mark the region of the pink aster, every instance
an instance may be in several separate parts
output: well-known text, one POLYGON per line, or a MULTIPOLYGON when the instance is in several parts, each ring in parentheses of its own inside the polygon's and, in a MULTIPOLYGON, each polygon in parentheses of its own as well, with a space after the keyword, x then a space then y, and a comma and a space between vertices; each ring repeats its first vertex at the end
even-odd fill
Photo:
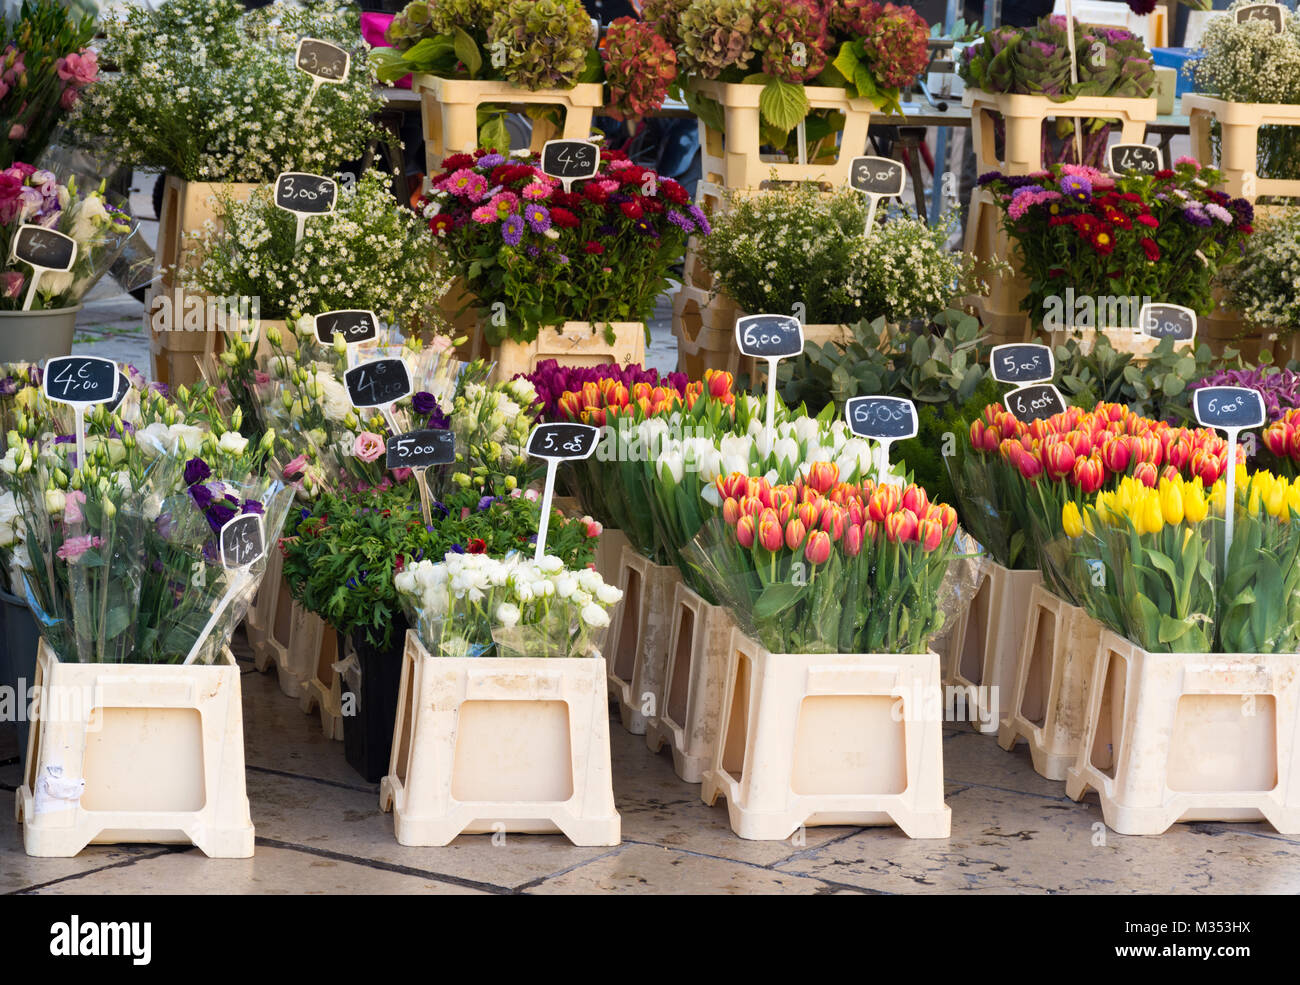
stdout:
POLYGON ((467 168, 461 168, 450 175, 439 184, 439 189, 460 197, 468 196, 468 191, 474 179, 482 180, 481 176, 467 168))
POLYGON ((1186 165, 1188 165, 1199 170, 1200 168, 1199 162, 1195 158, 1184 155, 1176 159, 1174 163, 1175 167, 1186 165))
POLYGON ((1008 217, 1014 221, 1019 220, 1029 208, 1047 202, 1059 199, 1063 196, 1058 192, 1045 190, 1025 193, 1015 197, 1008 208, 1008 217))
POLYGON ((548 199, 552 191, 549 186, 539 181, 534 181, 523 188, 522 193, 523 198, 536 201, 548 199))
POLYGON ((619 182, 608 179, 602 179, 595 182, 597 190, 607 195, 617 193, 621 187, 619 182))
POLYGON ((498 219, 503 219, 518 209, 519 203, 519 197, 512 192, 505 191, 494 195, 490 200, 488 204, 498 219))
POLYGON ((479 202, 486 198, 489 191, 489 187, 487 179, 482 175, 473 173, 471 178, 465 189, 465 196, 472 202, 479 202))
POLYGON ((498 214, 490 203, 476 207, 471 213, 471 219, 477 223, 487 225, 498 221, 498 214))

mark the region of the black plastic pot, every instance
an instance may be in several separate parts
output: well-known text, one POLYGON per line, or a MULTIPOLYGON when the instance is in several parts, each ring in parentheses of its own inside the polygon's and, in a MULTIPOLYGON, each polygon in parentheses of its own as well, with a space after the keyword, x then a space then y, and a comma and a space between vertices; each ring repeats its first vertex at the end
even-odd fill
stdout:
POLYGON ((382 651, 367 644, 363 633, 355 634, 351 639, 360 667, 360 692, 355 694, 345 674, 341 681, 345 756, 348 763, 369 782, 379 782, 388 772, 395 725, 403 654, 407 626, 404 619, 394 621, 392 646, 382 651))
POLYGON ((29 731, 27 693, 34 683, 39 632, 35 618, 25 600, 0 589, 0 655, 0 686, 12 688, 15 699, 15 710, 18 714, 19 761, 25 759, 29 731))

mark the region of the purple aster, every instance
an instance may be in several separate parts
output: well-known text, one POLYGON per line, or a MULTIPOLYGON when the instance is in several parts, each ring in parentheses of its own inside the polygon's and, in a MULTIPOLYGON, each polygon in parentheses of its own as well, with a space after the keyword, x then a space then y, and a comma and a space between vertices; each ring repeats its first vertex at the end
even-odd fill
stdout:
POLYGON ((652 222, 644 216, 634 221, 634 227, 644 235, 658 238, 658 234, 652 222))
POLYGON ((677 210, 671 209, 666 210, 666 217, 669 222, 677 226, 687 233, 694 232, 695 226, 693 222, 686 216, 677 210))
POLYGON ((525 206, 524 211, 529 227, 536 233, 545 233, 551 226, 551 219, 550 212, 542 205, 533 203, 525 206))
POLYGON ((490 153, 478 159, 475 166, 484 169, 492 169, 502 164, 506 163, 506 158, 502 155, 498 153, 490 153))
POLYGON ((696 205, 692 205, 687 209, 688 214, 703 234, 707 235, 711 233, 711 225, 702 209, 696 205))
POLYGON ((1212 225, 1212 220, 1199 203, 1194 202, 1183 209, 1183 217, 1192 224, 1203 227, 1208 227, 1212 225))
POLYGON ((510 246, 518 246, 522 239, 524 231, 524 218, 517 214, 512 214, 501 223, 501 232, 503 241, 510 246))
POLYGON ((615 205, 619 205, 632 201, 631 196, 620 193, 613 193, 608 196, 608 203, 615 205))
POLYGON ((557 262, 561 265, 566 265, 570 262, 568 256, 564 254, 560 253, 556 257, 557 262))
POLYGON ((1089 201, 1092 191, 1091 183, 1086 177, 1078 175, 1065 175, 1060 182, 1061 191, 1067 196, 1082 202, 1089 201))
POLYGON ((1236 198, 1229 201, 1229 206, 1241 222, 1248 224, 1253 223, 1254 219, 1254 209, 1252 204, 1247 200, 1243 198, 1236 198))
POLYGON ((531 258, 538 258, 541 254, 541 250, 535 245, 531 244, 525 247, 525 254, 531 258))
POLYGON ((615 235, 617 231, 616 227, 611 224, 600 225, 596 230, 596 235, 599 237, 610 237, 615 235))
POLYGON ((211 476, 211 470, 201 458, 191 458, 184 467, 184 481, 187 486, 192 486, 207 479, 211 476))
POLYGON ((981 187, 1002 179, 1002 173, 995 171, 990 171, 979 176, 976 183, 981 187))

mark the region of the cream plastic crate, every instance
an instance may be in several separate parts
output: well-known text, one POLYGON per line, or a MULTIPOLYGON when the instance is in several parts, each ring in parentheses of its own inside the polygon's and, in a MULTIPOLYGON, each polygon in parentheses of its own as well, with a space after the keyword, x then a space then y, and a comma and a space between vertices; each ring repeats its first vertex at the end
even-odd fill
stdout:
POLYGON ((711 768, 704 777, 700 796, 711 806, 720 795, 727 799, 731 829, 743 839, 784 840, 801 826, 895 824, 912 838, 948 838, 952 814, 943 801, 942 714, 926 715, 940 705, 938 658, 932 653, 893 655, 835 654, 771 654, 735 628, 729 650, 722 731, 711 768))
POLYGON ((258 671, 263 673, 272 668, 288 664, 288 650, 291 640, 295 607, 289 587, 283 576, 282 570, 283 558, 278 563, 280 569, 279 586, 274 595, 274 604, 266 631, 250 641, 253 645, 255 666, 258 671))
POLYGON ((566 322, 560 328, 550 327, 540 330, 537 339, 527 344, 508 340, 490 350, 490 357, 495 363, 491 378, 495 381, 507 381, 518 375, 532 373, 540 361, 554 359, 564 366, 585 367, 608 365, 643 364, 645 359, 645 325, 641 322, 610 322, 616 340, 612 344, 605 339, 605 325, 585 322, 566 322))
POLYGON ((253 603, 245 617, 245 631, 248 642, 255 655, 266 646, 266 641, 271 636, 282 580, 283 555, 278 549, 268 550, 266 569, 253 603))
POLYGON ((201 229, 207 221, 217 222, 216 212, 221 196, 228 196, 238 202, 245 202, 259 185, 251 183, 219 183, 187 182, 173 176, 166 176, 160 215, 153 281, 146 298, 145 311, 151 346, 152 377, 155 381, 174 386, 182 384, 192 385, 201 378, 200 367, 205 357, 213 353, 218 335, 213 326, 202 332, 184 331, 154 332, 150 313, 155 312, 155 300, 164 295, 175 299, 178 282, 173 269, 194 265, 192 251, 196 245, 191 234, 201 229))
POLYGON ((334 669, 334 664, 344 658, 338 651, 338 635, 333 628, 317 616, 304 612, 303 630, 294 645, 303 647, 299 664, 308 669, 308 675, 302 684, 299 699, 300 709, 307 714, 317 711, 325 738, 342 741, 344 737, 341 684, 338 673, 334 669))
POLYGON ((621 554, 618 586, 625 595, 612 615, 606 638, 606 649, 611 655, 608 670, 609 691, 619 702, 621 723, 633 735, 645 735, 649 717, 657 713, 662 701, 670 632, 670 610, 674 587, 682 579, 676 566, 655 565, 627 544, 621 554))
POLYGON ((1123 835, 1158 835, 1178 821, 1267 821, 1282 834, 1300 834, 1300 771, 1295 767, 1300 733, 1300 691, 1295 654, 1169 654, 1148 652, 1109 630, 1101 631, 1088 694, 1086 726, 1076 763, 1068 773, 1066 793, 1079 801, 1090 787, 1098 792, 1105 824, 1123 835))
POLYGON ((837 187, 847 183, 851 158, 867 153, 867 140, 871 114, 880 108, 878 104, 866 99, 850 99, 841 87, 803 86, 812 109, 829 109, 844 114, 846 122, 839 139, 839 146, 832 161, 802 164, 768 159, 760 153, 760 101, 762 85, 693 80, 690 84, 693 91, 720 102, 724 113, 725 134, 709 126, 701 119, 699 123, 703 181, 731 189, 754 189, 775 176, 778 181, 817 181, 837 187))
POLYGON ((662 708, 647 721, 646 742, 651 752, 657 752, 666 744, 671 748, 675 772, 686 783, 701 783, 706 770, 712 766, 723 715, 723 691, 734 620, 729 609, 710 604, 683 582, 678 582, 673 589, 669 646, 662 708))
POLYGON ((1259 196, 1300 197, 1300 180, 1270 179, 1258 177, 1258 129, 1264 125, 1300 126, 1300 105, 1237 103, 1198 93, 1188 93, 1181 98, 1181 109, 1188 117, 1193 156, 1203 163, 1214 160, 1211 132, 1214 122, 1219 123, 1220 133, 1218 168, 1223 174, 1223 190, 1233 197, 1243 197, 1253 203, 1259 196))
POLYGON ((1015 684, 998 735, 999 745, 1010 752, 1021 738, 1027 741, 1035 771, 1049 780, 1066 780, 1068 770, 1076 761, 1083 734, 1090 676, 1102 626, 1085 611, 1055 596, 1042 585, 1033 586, 1015 684))
POLYGON ((985 574, 966 615, 960 646, 950 647, 945 683, 965 688, 967 707, 973 710, 977 730, 985 734, 997 735, 1001 716, 1014 691, 1018 661, 1033 587, 1041 583, 1040 572, 1011 570, 986 559, 984 563, 985 574))
MULTIPOLYGON (((1076 340, 1082 353, 1089 354, 1095 347, 1098 334, 1104 335, 1112 348, 1117 352, 1132 354, 1136 363, 1144 363, 1162 340, 1138 332, 1115 329, 1107 330, 1081 329, 1076 331, 1064 330, 1044 333, 1053 347, 1065 344, 1071 337, 1076 340)), ((1194 350, 1199 339, 1174 340, 1174 350, 1194 350)))
MULTIPOLYGON (((968 88, 962 96, 963 105, 971 110, 971 138, 979 174, 995 170, 1010 176, 1024 176, 1042 168, 1042 132, 1044 120, 1091 118, 1118 121, 1120 142, 1139 143, 1144 139, 1146 123, 1157 118, 1157 99, 1086 97, 1056 103, 1044 96, 991 93, 968 88), (1004 156, 1000 161, 996 156, 995 121, 999 114, 1005 122, 1004 156)), ((1029 317, 1019 306, 1029 287, 1018 270, 1009 278, 993 278, 988 297, 971 297, 966 300, 975 307, 995 343, 1019 341, 1029 338, 1029 317)), ((972 189, 964 249, 983 260, 999 257, 1011 263, 1012 251, 1010 239, 1002 229, 999 212, 991 193, 985 189, 972 189)))
POLYGON ((14 803, 28 855, 70 858, 89 844, 148 843, 192 843, 210 857, 245 858, 253 856, 254 837, 245 785, 240 672, 228 650, 214 665, 81 664, 61 662, 43 640, 39 646, 35 682, 42 696, 32 727, 23 780, 14 803))
POLYGON ((597 541, 594 563, 596 571, 607 584, 617 585, 620 574, 620 568, 623 549, 631 545, 627 537, 621 530, 605 527, 597 541))
POLYGON ((425 140, 427 173, 431 175, 441 171, 441 162, 448 155, 459 152, 471 152, 478 147, 478 109, 485 104, 519 109, 540 106, 558 106, 564 110, 564 124, 558 129, 546 122, 538 120, 533 123, 532 150, 540 150, 546 140, 558 138, 587 140, 591 135, 594 112, 604 105, 603 86, 599 83, 581 83, 568 90, 548 89, 534 91, 521 88, 507 82, 450 79, 417 73, 412 80, 413 88, 420 95, 422 124, 425 140))
POLYGON ((749 362, 742 359, 735 342, 734 327, 739 308, 724 293, 712 297, 708 290, 684 285, 674 294, 672 328, 677 343, 678 359, 677 369, 693 379, 702 379, 706 369, 726 371, 738 376, 749 362))
POLYGON ((607 708, 604 699, 605 668, 603 658, 443 658, 430 656, 415 634, 408 630, 389 773, 381 782, 380 807, 393 813, 397 842, 413 846, 445 846, 462 833, 562 833, 578 846, 619 845, 621 824, 613 799, 607 708))

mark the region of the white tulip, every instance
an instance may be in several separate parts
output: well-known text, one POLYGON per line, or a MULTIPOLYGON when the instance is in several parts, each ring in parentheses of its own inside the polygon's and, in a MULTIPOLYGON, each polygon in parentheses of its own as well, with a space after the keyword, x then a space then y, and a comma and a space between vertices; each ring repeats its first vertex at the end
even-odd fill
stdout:
POLYGON ((612 605, 620 601, 623 597, 623 592, 615 586, 605 584, 601 584, 596 590, 595 594, 597 599, 605 605, 612 605))
POLYGON ((820 430, 820 426, 816 419, 804 416, 800 416, 793 421, 793 429, 800 443, 808 443, 817 438, 820 430))

